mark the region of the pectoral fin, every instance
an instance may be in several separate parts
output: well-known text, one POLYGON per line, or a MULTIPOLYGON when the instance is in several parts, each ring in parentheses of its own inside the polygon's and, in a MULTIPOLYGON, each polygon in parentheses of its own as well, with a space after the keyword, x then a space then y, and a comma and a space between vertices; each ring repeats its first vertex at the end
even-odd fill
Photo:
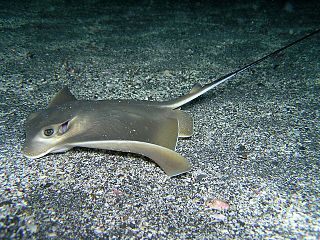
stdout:
POLYGON ((152 144, 138 143, 131 143, 134 150, 130 152, 133 152, 138 153, 142 155, 146 156, 151 159, 160 166, 161 169, 169 176, 176 176, 189 171, 191 168, 191 166, 187 159, 186 159, 182 156, 176 152, 167 148, 160 146, 152 144))
POLYGON ((189 171, 191 168, 191 166, 187 159, 182 156, 174 151, 164 147, 157 145, 149 143, 133 141, 93 141, 89 142, 82 142, 71 144, 74 146, 83 147, 104 149, 118 151, 135 153, 140 154, 149 158, 162 168, 166 174, 171 177, 176 176, 189 171))

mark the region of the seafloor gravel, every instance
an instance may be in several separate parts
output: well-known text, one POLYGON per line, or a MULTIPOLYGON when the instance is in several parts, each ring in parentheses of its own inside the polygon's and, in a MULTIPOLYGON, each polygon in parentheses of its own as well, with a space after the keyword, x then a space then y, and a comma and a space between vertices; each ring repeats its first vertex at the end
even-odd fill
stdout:
POLYGON ((262 56, 319 27, 319 1, 253 1, 225 1, 213 4, 205 1, 183 1, 179 2, 133 1, 92 1, 83 2, 75 1, 54 1, 0 2, 0 182, 0 238, 51 238, 90 239, 99 238, 238 239, 319 239, 320 224, 319 179, 319 99, 320 83, 319 34, 272 58, 250 71, 187 105, 182 108, 194 117, 195 133, 193 137, 178 141, 177 151, 190 160, 193 166, 192 171, 179 177, 169 178, 152 162, 141 156, 99 150, 75 149, 63 154, 54 154, 35 160, 25 158, 21 152, 25 134, 24 121, 31 112, 45 108, 51 97, 66 84, 79 99, 99 100, 116 98, 154 100, 166 100, 188 92, 196 82, 204 84, 262 56))

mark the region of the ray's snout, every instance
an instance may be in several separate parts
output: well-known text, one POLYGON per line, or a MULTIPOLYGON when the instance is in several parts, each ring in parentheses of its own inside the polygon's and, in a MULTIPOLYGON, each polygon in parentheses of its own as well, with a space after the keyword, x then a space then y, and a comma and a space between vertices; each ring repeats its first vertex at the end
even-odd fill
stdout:
POLYGON ((50 146, 45 142, 38 138, 37 135, 30 134, 27 130, 25 142, 23 146, 22 151, 23 155, 29 158, 33 158, 32 159, 41 157, 45 155, 50 152, 50 146))
POLYGON ((22 149, 22 154, 28 158, 35 159, 33 158, 38 158, 46 154, 45 152, 41 154, 41 151, 37 150, 36 149, 32 144, 26 141, 22 149))

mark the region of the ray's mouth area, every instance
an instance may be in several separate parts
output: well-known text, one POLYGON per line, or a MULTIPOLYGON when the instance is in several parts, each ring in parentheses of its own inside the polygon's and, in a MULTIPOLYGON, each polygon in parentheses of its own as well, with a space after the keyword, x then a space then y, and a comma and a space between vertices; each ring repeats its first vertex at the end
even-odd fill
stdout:
POLYGON ((21 151, 24 156, 31 159, 39 158, 47 154, 47 151, 40 152, 32 151, 31 150, 28 146, 24 146, 21 151))

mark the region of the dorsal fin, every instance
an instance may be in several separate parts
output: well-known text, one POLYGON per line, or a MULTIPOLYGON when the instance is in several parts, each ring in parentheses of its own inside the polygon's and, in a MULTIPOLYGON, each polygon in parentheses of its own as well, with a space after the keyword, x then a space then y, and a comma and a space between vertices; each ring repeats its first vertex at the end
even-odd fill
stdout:
POLYGON ((198 83, 194 84, 194 85, 190 91, 191 94, 193 94, 201 90, 202 88, 202 86, 198 83))
POLYGON ((48 106, 48 107, 52 107, 66 103, 66 102, 75 101, 77 100, 74 96, 69 90, 67 86, 66 86, 58 92, 53 98, 50 102, 48 106))

